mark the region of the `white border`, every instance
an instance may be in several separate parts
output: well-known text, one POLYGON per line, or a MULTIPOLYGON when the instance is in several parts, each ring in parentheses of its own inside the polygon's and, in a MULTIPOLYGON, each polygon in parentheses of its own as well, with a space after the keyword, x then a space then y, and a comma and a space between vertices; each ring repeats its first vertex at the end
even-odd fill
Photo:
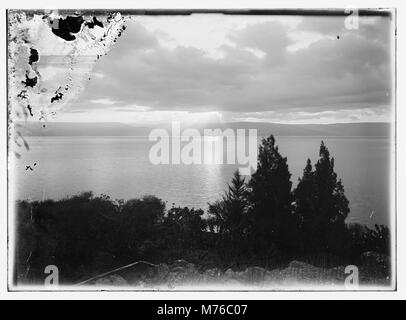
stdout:
POLYGON ((0 55, 2 76, 0 82, 3 95, 3 109, 1 113, 0 128, 1 136, 0 186, 1 196, 0 235, 1 239, 0 246, 0 298, 5 299, 125 299, 257 299, 343 299, 395 299, 406 298, 406 278, 402 270, 406 270, 406 250, 404 250, 406 235, 402 230, 406 225, 402 214, 405 208, 405 202, 402 192, 405 188, 402 178, 406 180, 406 170, 399 165, 405 162, 405 145, 402 139, 405 135, 403 122, 405 118, 403 107, 405 100, 403 86, 404 82, 402 70, 406 70, 399 58, 406 56, 403 43, 399 35, 405 20, 402 8, 403 1, 353 1, 349 2, 339 1, 309 1, 305 3, 297 1, 275 1, 271 2, 254 0, 248 1, 214 1, 210 0, 202 1, 171 1, 170 5, 164 1, 111 1, 86 1, 86 6, 83 6, 83 1, 73 0, 69 1, 69 7, 64 3, 59 6, 57 1, 43 0, 35 1, 35 8, 51 9, 55 8, 80 9, 91 8, 134 9, 138 8, 159 9, 194 9, 198 8, 227 9, 239 9, 289 8, 293 9, 302 8, 397 8, 397 32, 398 36, 397 47, 397 162, 397 237, 397 262, 397 291, 391 292, 327 292, 273 292, 149 292, 11 292, 7 292, 7 211, 6 146, 6 78, 7 72, 5 63, 6 59, 6 19, 5 8, 16 8, 28 9, 33 8, 33 2, 15 0, 2 2, 1 27, 0 33, 2 50, 0 55))

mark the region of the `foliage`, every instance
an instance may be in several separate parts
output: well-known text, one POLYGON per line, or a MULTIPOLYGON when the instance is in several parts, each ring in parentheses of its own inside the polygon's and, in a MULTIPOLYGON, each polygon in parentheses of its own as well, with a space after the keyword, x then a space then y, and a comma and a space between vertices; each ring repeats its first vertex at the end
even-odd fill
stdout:
POLYGON ((16 224, 17 240, 15 254, 14 282, 43 282, 45 266, 57 265, 60 271, 60 280, 65 283, 75 283, 95 275, 137 260, 146 260, 157 263, 185 259, 205 269, 217 267, 240 269, 254 265, 274 267, 305 256, 311 262, 318 261, 324 265, 357 260, 366 250, 388 255, 390 250, 390 236, 388 227, 376 225, 374 230, 364 226, 345 223, 349 210, 349 203, 344 193, 344 186, 334 170, 334 161, 323 141, 320 147, 319 158, 314 167, 308 159, 297 186, 293 191, 286 157, 280 154, 274 137, 270 136, 259 146, 258 168, 248 181, 237 170, 221 199, 210 204, 206 215, 202 209, 174 207, 167 210, 163 201, 153 196, 127 200, 113 200, 104 194, 96 198, 90 191, 57 201, 17 201, 16 206, 17 219, 16 224))
POLYGON ((272 135, 263 140, 259 148, 257 171, 253 173, 248 185, 250 189, 250 200, 252 207, 250 214, 252 217, 252 236, 255 251, 265 253, 266 260, 268 253, 274 251, 274 245, 281 247, 286 239, 284 231, 287 227, 291 210, 291 190, 292 184, 290 180, 291 175, 288 168, 286 157, 282 157, 275 143, 275 139, 272 135))
POLYGON ((349 212, 349 202, 344 193, 344 189, 341 180, 337 180, 337 175, 334 170, 334 158, 330 158, 329 151, 322 141, 320 148, 319 159, 315 166, 314 172, 309 158, 303 173, 303 177, 300 179, 297 187, 294 191, 295 203, 295 212, 301 224, 305 240, 305 246, 312 249, 317 248, 328 251, 331 250, 337 250, 342 247, 345 241, 345 220, 349 212))

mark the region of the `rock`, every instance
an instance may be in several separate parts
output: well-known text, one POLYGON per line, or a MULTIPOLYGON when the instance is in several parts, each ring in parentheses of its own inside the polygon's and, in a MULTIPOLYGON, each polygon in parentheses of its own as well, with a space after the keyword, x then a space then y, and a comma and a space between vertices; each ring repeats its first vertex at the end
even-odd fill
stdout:
POLYGON ((163 283, 168 278, 170 271, 169 266, 163 263, 164 264, 159 264, 156 269, 155 276, 154 274, 153 282, 158 283, 163 283))
POLYGON ((188 284, 199 281, 200 275, 195 265, 184 260, 177 260, 169 266, 169 272, 167 278, 168 283, 172 286, 183 284, 188 284))
POLYGON ((199 279, 200 282, 205 283, 216 283, 216 284, 224 280, 222 277, 222 273, 220 269, 216 268, 206 269, 200 276, 199 279))
POLYGON ((268 275, 269 271, 263 268, 255 266, 256 267, 249 267, 244 271, 238 274, 239 278, 244 281, 249 283, 252 284, 263 282, 268 275))
POLYGON ((197 272, 195 265, 184 260, 178 260, 176 261, 170 265, 170 271, 173 272, 184 272, 193 273, 197 272))
POLYGON ((118 275, 110 275, 96 280, 95 283, 95 285, 104 286, 127 286, 128 284, 128 282, 122 277, 118 275))
POLYGON ((288 268, 297 269, 302 269, 315 267, 311 265, 304 262, 294 260, 289 263, 288 268))
MULTIPOLYGON (((190 285, 224 285, 237 287, 243 285, 265 286, 271 288, 302 284, 323 285, 338 285, 343 286, 346 277, 344 265, 332 268, 322 268, 300 261, 291 261, 286 268, 269 270, 257 266, 249 267, 240 272, 234 271, 230 268, 223 272, 218 268, 212 268, 200 273, 195 265, 184 260, 178 260, 169 265, 165 264, 154 265, 146 262, 135 263, 113 271, 109 275, 91 282, 100 286, 124 286, 128 285, 140 287, 168 286, 169 289, 174 289, 179 286, 190 285)), ((382 279, 382 283, 389 283, 389 257, 373 252, 365 252, 362 256, 363 263, 359 266, 360 281, 364 283, 377 283, 377 279, 382 279)))
POLYGON ((281 270, 281 277, 286 281, 290 281, 313 284, 344 284, 344 280, 345 276, 344 269, 342 266, 329 269, 317 267, 307 263, 299 261, 292 261, 286 269, 281 270))
POLYGON ((232 279, 236 276, 236 273, 230 268, 226 270, 224 274, 224 277, 232 279))
POLYGON ((341 266, 337 266, 339 267, 334 267, 330 269, 327 269, 326 272, 327 276, 333 280, 334 280, 337 282, 344 283, 347 274, 345 274, 345 267, 341 266))
POLYGON ((213 269, 209 269, 205 271, 203 275, 209 278, 217 279, 218 278, 221 276, 221 270, 217 268, 211 268, 213 269))
POLYGON ((153 278, 156 272, 157 266, 148 262, 142 261, 138 261, 138 262, 131 264, 115 270, 114 273, 119 275, 125 279, 130 285, 134 285, 141 280, 146 282, 153 278))
POLYGON ((186 260, 180 259, 175 261, 170 265, 171 268, 180 267, 186 267, 192 263, 187 262, 186 260))
POLYGON ((141 280, 140 280, 133 284, 135 287, 142 288, 150 288, 151 286, 151 285, 141 280))
POLYGON ((232 286, 237 287, 241 286, 242 283, 236 279, 232 279, 228 278, 223 280, 223 284, 224 284, 228 286, 232 286))

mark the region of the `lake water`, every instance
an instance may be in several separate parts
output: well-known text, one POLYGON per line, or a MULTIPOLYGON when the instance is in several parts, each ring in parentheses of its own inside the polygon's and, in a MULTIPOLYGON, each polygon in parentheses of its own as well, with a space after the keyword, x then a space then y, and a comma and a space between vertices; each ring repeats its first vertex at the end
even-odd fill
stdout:
MULTIPOLYGON (((205 209, 208 203, 217 199, 225 189, 238 165, 153 165, 149 160, 149 151, 154 142, 149 142, 147 138, 131 137, 26 137, 30 147, 30 151, 24 151, 20 159, 11 158, 9 178, 11 194, 17 199, 55 199, 85 191, 93 191, 96 195, 104 193, 114 198, 128 199, 148 194, 153 194, 163 199, 169 208, 173 204, 183 206, 192 206, 205 209), (31 165, 34 171, 26 170, 26 165, 31 165)), ((368 224, 389 224, 390 208, 390 154, 392 150, 390 140, 385 138, 361 138, 357 137, 345 138, 323 138, 335 161, 336 172, 343 182, 346 194, 350 202, 351 211, 347 221, 368 224)), ((321 137, 276 137, 280 152, 287 157, 293 183, 295 186, 308 158, 314 163, 317 159, 321 137)))

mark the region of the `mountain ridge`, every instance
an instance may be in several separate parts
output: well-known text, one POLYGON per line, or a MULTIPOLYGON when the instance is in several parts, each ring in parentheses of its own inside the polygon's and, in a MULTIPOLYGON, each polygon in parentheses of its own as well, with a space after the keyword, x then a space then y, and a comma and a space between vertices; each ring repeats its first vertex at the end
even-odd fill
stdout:
MULTIPOLYGON (((241 129, 257 129, 258 136, 267 136, 271 134, 278 136, 327 136, 349 137, 353 136, 368 137, 390 137, 391 127, 391 123, 387 122, 371 122, 349 123, 323 124, 288 124, 255 122, 224 122, 205 125, 201 124, 193 126, 183 126, 182 130, 186 128, 194 128, 198 130, 203 134, 203 129, 213 129, 218 128, 222 130, 229 128, 234 130, 241 129)), ((158 128, 155 126, 137 126, 130 124, 115 122, 93 123, 55 122, 16 122, 15 130, 20 132, 24 136, 148 136, 152 130, 158 128)), ((161 126, 171 134, 171 125, 161 126)))

